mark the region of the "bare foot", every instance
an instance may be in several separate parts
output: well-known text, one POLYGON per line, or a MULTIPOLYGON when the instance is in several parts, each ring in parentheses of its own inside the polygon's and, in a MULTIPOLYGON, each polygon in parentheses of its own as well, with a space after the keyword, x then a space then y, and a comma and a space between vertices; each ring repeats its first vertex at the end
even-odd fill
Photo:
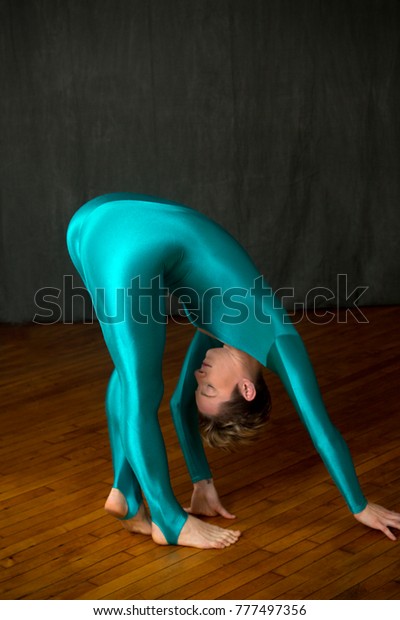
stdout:
MULTIPOLYGON (((205 522, 190 515, 187 520, 180 533, 177 544, 183 546, 193 547, 203 549, 222 549, 236 543, 241 534, 238 530, 235 531, 218 527, 205 522)), ((152 523, 152 538, 157 544, 164 545, 168 544, 163 534, 158 526, 152 523)))
POLYGON ((150 535, 152 532, 151 522, 143 504, 140 506, 138 511, 135 516, 130 519, 125 520, 124 518, 128 511, 128 506, 124 496, 117 488, 112 488, 104 507, 107 512, 113 516, 121 520, 121 525, 127 530, 132 533, 138 533, 150 535))

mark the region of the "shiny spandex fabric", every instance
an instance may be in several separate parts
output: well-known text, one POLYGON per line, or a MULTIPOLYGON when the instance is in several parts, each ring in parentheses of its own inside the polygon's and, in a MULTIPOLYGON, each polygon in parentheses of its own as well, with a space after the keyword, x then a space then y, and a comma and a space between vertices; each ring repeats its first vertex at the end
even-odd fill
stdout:
POLYGON ((352 512, 360 512, 367 504, 360 488, 349 451, 342 437, 332 424, 324 407, 312 367, 301 340, 282 307, 278 307, 266 283, 243 248, 223 229, 200 213, 182 205, 132 194, 111 194, 88 201, 72 218, 68 231, 68 246, 71 257, 91 295, 107 346, 115 366, 107 391, 106 404, 115 480, 113 485, 123 493, 128 503, 128 519, 135 514, 142 501, 142 491, 147 500, 152 517, 170 544, 176 543, 187 516, 176 500, 171 487, 165 447, 158 420, 158 409, 163 393, 162 362, 165 340, 165 287, 182 299, 192 324, 212 334, 217 340, 197 330, 184 360, 180 377, 171 402, 171 410, 181 447, 193 482, 212 477, 199 434, 194 392, 197 386, 193 372, 199 368, 208 349, 225 343, 244 351, 279 375, 326 466, 352 512))

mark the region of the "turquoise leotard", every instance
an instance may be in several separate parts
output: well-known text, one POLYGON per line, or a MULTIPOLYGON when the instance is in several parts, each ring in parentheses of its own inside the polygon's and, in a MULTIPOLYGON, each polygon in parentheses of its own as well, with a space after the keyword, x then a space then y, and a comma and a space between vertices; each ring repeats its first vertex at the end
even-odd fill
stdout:
MULTIPOLYGON (((107 346, 115 366, 107 392, 106 403, 114 472, 114 486, 125 495, 128 505, 127 519, 135 514, 145 495, 154 521, 160 528, 169 543, 176 543, 187 516, 174 497, 170 482, 166 452, 158 420, 158 408, 163 394, 162 361, 165 339, 165 287, 181 297, 192 324, 208 331, 218 340, 246 352, 279 375, 326 466, 353 513, 361 511, 367 503, 360 488, 349 451, 342 437, 332 424, 324 407, 312 367, 301 340, 282 307, 277 303, 247 253, 226 231, 203 215, 187 207, 158 199, 130 194, 111 194, 88 201, 72 218, 68 231, 68 246, 71 257, 91 295, 107 346)), ((207 349, 216 346, 215 340, 197 330, 186 356, 177 386, 171 401, 171 410, 182 450, 193 482, 212 477, 199 434, 194 394, 196 383, 193 373, 201 364, 207 349)))

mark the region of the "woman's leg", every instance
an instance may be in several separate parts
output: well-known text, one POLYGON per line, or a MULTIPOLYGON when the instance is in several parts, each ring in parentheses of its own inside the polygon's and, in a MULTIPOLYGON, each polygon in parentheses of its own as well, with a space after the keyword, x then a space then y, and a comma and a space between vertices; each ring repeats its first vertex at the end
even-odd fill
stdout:
MULTIPOLYGON (((122 449, 118 454, 126 454, 126 459, 133 470, 148 502, 151 514, 153 540, 159 544, 176 544, 201 548, 223 548, 235 543, 240 533, 221 528, 202 521, 184 512, 175 499, 170 482, 165 447, 157 417, 158 407, 162 396, 161 365, 164 342, 165 326, 150 324, 133 338, 129 333, 129 321, 125 321, 121 324, 115 325, 102 324, 103 332, 110 351, 122 374, 121 387, 121 431, 120 440, 122 449), (140 355, 133 355, 129 344, 141 342, 140 355), (158 337, 152 340, 153 333, 158 333, 158 337), (142 337, 148 331, 148 336, 142 337), (118 360, 121 355, 124 359, 118 360)), ((116 463, 116 470, 123 473, 126 466, 125 460, 116 463)), ((124 485, 123 474, 119 484, 124 485)), ((146 305, 143 299, 142 309, 146 305)))
POLYGON ((111 376, 107 391, 106 402, 106 408, 110 441, 114 475, 114 483, 105 505, 105 510, 115 517, 122 520, 122 524, 128 531, 146 534, 151 534, 151 524, 143 503, 143 499, 140 487, 135 475, 125 455, 121 441, 120 432, 121 398, 121 390, 117 373, 115 369, 111 376))
MULTIPOLYGON (((117 518, 123 520, 123 526, 130 531, 151 534, 151 524, 144 506, 141 490, 135 475, 126 457, 122 446, 120 434, 121 398, 121 388, 119 382, 118 373, 114 369, 109 382, 106 398, 106 409, 114 476, 114 483, 105 505, 105 510, 117 518)), ((69 253, 74 264, 86 287, 90 293, 80 255, 81 232, 86 218, 93 209, 87 205, 74 215, 68 227, 67 242, 69 253)))
POLYGON ((141 490, 135 475, 127 459, 122 445, 120 433, 121 397, 121 389, 119 383, 118 373, 115 369, 111 376, 107 391, 106 400, 106 409, 110 442, 114 476, 113 488, 118 489, 123 495, 127 504, 127 508, 123 515, 115 515, 121 518, 132 518, 138 511, 140 506, 143 502, 141 490))
MULTIPOLYGON (((165 447, 158 419, 158 408, 163 394, 162 367, 166 324, 152 320, 153 308, 159 308, 160 299, 151 297, 153 279, 157 274, 157 267, 160 263, 156 248, 150 253, 140 236, 135 240, 138 213, 131 214, 129 203, 126 212, 116 214, 112 211, 90 214, 85 206, 73 219, 70 226, 68 244, 72 258, 90 293, 101 325, 105 341, 117 371, 121 390, 119 436, 121 454, 115 456, 117 465, 123 475, 126 460, 146 498, 151 514, 154 540, 160 544, 175 544, 203 548, 222 548, 237 541, 239 533, 217 527, 187 515, 178 503, 171 488, 165 447), (140 315, 137 321, 132 314, 132 299, 130 299, 132 279, 140 273, 145 293, 140 299, 140 315), (135 255, 136 242, 141 242, 145 253, 145 259, 135 255)), ((145 234, 145 227, 142 221, 141 235, 145 234)))
POLYGON ((152 255, 146 256, 146 260, 135 254, 135 228, 128 227, 125 222, 115 222, 114 213, 103 214, 96 211, 89 217, 85 216, 84 225, 76 226, 79 233, 79 244, 73 243, 73 248, 78 247, 76 264, 91 295, 104 338, 118 375, 118 384, 112 379, 108 403, 113 422, 110 424, 114 466, 118 480, 116 484, 124 486, 130 517, 139 503, 139 485, 147 501, 153 522, 159 527, 168 543, 176 544, 181 530, 188 516, 178 503, 171 489, 166 451, 158 419, 158 408, 163 394, 162 363, 164 351, 166 324, 152 319, 154 309, 159 308, 160 300, 155 289, 153 298, 152 280, 157 274, 158 260, 152 265, 152 255), (139 274, 145 291, 140 299, 140 317, 132 313, 132 279, 139 274), (131 469, 135 477, 129 476, 131 469))

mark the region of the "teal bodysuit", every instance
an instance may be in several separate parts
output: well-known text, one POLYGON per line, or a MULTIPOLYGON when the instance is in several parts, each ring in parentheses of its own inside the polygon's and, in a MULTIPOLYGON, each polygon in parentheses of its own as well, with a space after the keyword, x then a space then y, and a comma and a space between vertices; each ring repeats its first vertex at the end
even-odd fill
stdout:
MULTIPOLYGON (((248 353, 279 376, 333 479, 354 514, 363 510, 367 503, 359 485, 347 445, 331 422, 324 406, 311 364, 301 339, 285 312, 245 251, 224 229, 200 213, 185 206, 152 198, 122 193, 102 196, 86 203, 72 218, 68 231, 68 247, 72 259, 90 293, 115 368, 107 390, 106 405, 114 473, 114 486, 124 494, 128 505, 127 519, 136 513, 145 496, 154 522, 161 530, 169 543, 176 544, 187 515, 178 503, 171 488, 165 447, 158 419, 158 409, 163 394, 162 363, 165 342, 167 290, 180 298, 193 325, 210 333, 220 343, 225 343, 248 353)), ((196 381, 193 372, 200 367, 207 350, 218 345, 215 340, 201 331, 196 331, 184 361, 178 384, 171 400, 171 409, 180 444, 193 482, 212 477, 199 433, 195 397, 196 381)))

